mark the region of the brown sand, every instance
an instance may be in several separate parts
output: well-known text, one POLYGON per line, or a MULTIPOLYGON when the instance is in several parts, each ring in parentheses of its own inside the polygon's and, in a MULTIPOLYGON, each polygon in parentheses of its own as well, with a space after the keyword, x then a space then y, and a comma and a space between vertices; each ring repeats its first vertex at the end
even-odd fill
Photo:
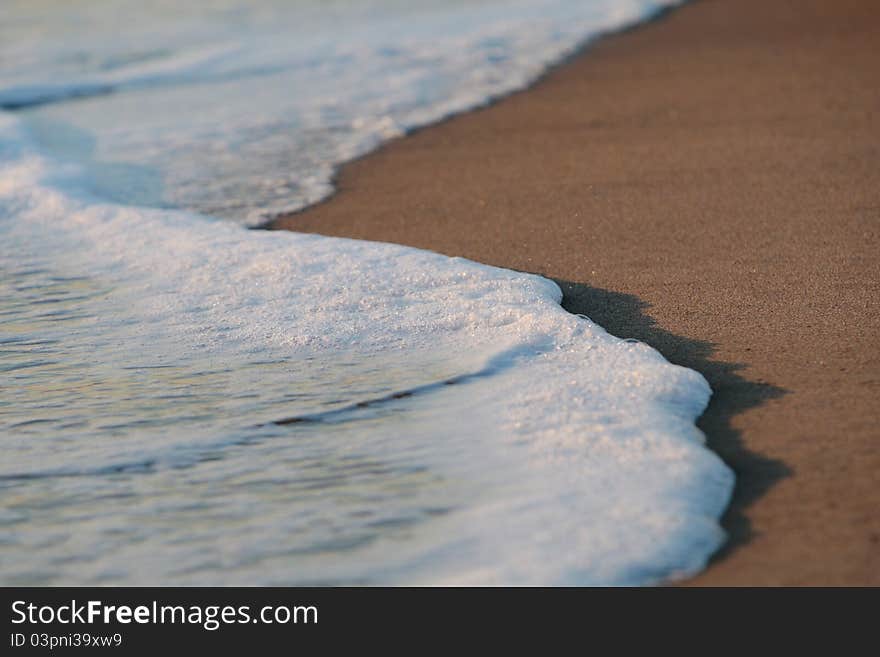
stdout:
POLYGON ((696 584, 880 584, 880 107, 880 3, 875 0, 701 0, 648 25, 604 39, 524 93, 411 135, 345 167, 338 179, 339 193, 327 203, 279 220, 276 227, 413 245, 504 267, 540 273, 560 281, 570 310, 588 315, 616 335, 643 339, 675 362, 700 370, 716 393, 700 424, 712 446, 738 473, 738 486, 724 523, 732 538, 696 584))

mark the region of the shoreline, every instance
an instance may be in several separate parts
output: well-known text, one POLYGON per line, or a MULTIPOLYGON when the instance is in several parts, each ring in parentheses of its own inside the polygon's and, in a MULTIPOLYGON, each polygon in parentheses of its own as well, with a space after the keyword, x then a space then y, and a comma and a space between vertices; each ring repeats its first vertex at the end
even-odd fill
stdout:
POLYGON ((702 372, 716 393, 699 423, 711 446, 737 474, 737 486, 723 523, 730 540, 692 584, 727 585, 880 584, 880 345, 880 91, 875 81, 880 73, 880 7, 868 0, 788 2, 784 0, 699 0, 628 29, 593 40, 530 87, 475 110, 417 130, 341 167, 330 199, 271 222, 270 227, 410 245, 502 267, 541 274, 560 283, 566 310, 586 315, 615 335, 647 341, 670 361, 702 372))

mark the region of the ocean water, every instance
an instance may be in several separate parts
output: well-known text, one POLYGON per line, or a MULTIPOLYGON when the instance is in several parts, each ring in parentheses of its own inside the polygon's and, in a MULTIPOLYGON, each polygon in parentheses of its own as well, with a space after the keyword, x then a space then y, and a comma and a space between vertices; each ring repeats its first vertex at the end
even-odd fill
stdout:
POLYGON ((275 1, 169 2, 12 0, 0 6, 0 563, 3 584, 643 584, 696 573, 724 539, 718 524, 734 481, 693 424, 712 393, 699 373, 672 365, 646 345, 613 337, 587 319, 563 311, 558 286, 543 278, 395 245, 246 229, 276 212, 300 208, 329 194, 334 167, 396 135, 525 85, 591 36, 641 20, 675 2, 613 0, 288 2, 275 1))

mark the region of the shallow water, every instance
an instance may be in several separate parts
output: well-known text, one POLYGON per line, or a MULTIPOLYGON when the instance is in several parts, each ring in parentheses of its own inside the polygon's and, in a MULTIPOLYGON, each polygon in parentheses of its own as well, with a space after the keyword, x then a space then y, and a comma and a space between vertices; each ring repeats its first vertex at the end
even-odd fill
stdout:
POLYGON ((733 480, 693 425, 711 393, 698 373, 670 365, 648 346, 619 340, 559 307, 559 287, 544 279, 394 245, 245 230, 269 211, 299 207, 326 194, 334 166, 392 135, 522 85, 585 37, 650 14, 661 2, 486 2, 475 3, 212 3, 208 17, 164 3, 116 3, 112 21, 107 3, 4 3, 0 31, 0 302, 0 489, 0 580, 8 584, 648 583, 697 571, 724 537, 717 525, 733 480))
POLYGON ((439 0, 411 3, 396 0, 340 1, 227 0, 194 2, 81 0, 75 3, 23 0, 0 7, 0 107, 16 108, 45 149, 86 166, 91 188, 105 198, 144 205, 185 208, 254 224, 275 213, 300 208, 327 196, 334 167, 411 128, 482 103, 494 96, 523 86, 589 36, 618 27, 674 3, 669 0, 439 0))

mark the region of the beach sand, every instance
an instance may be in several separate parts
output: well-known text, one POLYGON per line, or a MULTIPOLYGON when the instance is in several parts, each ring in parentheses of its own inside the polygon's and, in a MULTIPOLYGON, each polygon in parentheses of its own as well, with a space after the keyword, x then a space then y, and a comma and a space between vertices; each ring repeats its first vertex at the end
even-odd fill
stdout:
POLYGON ((405 137, 343 168, 337 180, 338 193, 324 204, 279 219, 273 227, 412 245, 503 267, 543 274, 560 282, 568 310, 587 315, 614 334, 644 340, 671 360, 704 373, 716 393, 700 424, 714 450, 737 472, 737 487, 724 523, 730 542, 692 583, 716 585, 880 584, 880 128, 880 1, 864 0, 700 0, 641 27, 598 41, 527 91, 405 137))

